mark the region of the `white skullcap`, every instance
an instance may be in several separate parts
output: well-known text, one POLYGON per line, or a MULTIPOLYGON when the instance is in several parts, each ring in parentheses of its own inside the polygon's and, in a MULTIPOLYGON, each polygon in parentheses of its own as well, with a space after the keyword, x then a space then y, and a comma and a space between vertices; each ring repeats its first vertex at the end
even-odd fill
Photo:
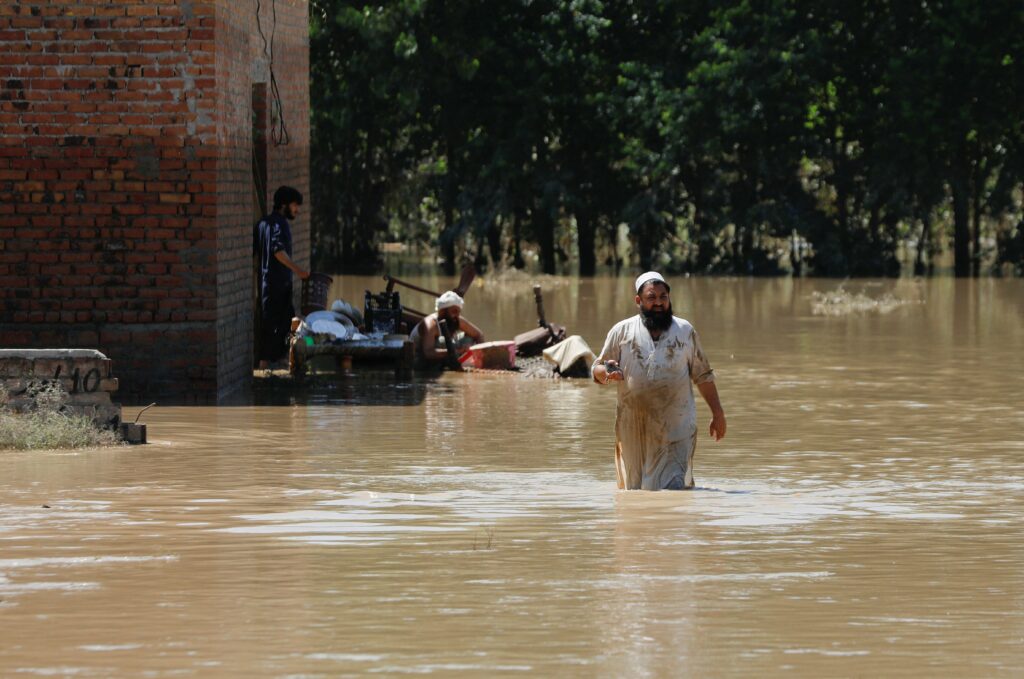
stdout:
POLYGON ((461 308, 464 306, 464 300, 455 291, 447 291, 437 298, 435 305, 435 310, 437 311, 454 306, 461 308))
POLYGON ((667 283, 660 273, 653 271, 649 271, 642 274, 635 280, 635 289, 638 294, 643 285, 649 282, 654 281, 660 282, 668 286, 667 283))

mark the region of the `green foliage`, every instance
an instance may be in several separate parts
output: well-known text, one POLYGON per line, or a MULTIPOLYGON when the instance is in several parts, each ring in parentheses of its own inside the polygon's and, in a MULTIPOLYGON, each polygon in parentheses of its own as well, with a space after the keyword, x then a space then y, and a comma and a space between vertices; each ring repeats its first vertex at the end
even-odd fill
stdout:
POLYGON ((837 276, 898 274, 900 245, 915 245, 917 271, 925 271, 951 235, 958 274, 979 273, 983 261, 1019 270, 1017 236, 1024 171, 1022 61, 1024 14, 1016 0, 891 3, 886 0, 808 5, 790 0, 712 4, 691 0, 628 2, 589 0, 401 0, 374 6, 342 0, 313 0, 311 33, 314 247, 321 267, 352 271, 374 269, 384 238, 435 248, 449 272, 464 255, 484 264, 523 266, 526 246, 536 247, 541 268, 550 274, 574 259, 582 275, 594 274, 599 261, 679 271, 772 274, 787 270, 837 276), (620 224, 628 228, 632 261, 625 262, 617 246, 620 224))
MULTIPOLYGON (((26 393, 34 400, 35 408, 27 413, 14 413, 0 405, 0 449, 59 449, 118 445, 122 442, 115 432, 98 428, 89 417, 66 412, 67 394, 58 382, 39 382, 31 385, 26 393)), ((5 393, 0 403, 5 402, 5 393)))

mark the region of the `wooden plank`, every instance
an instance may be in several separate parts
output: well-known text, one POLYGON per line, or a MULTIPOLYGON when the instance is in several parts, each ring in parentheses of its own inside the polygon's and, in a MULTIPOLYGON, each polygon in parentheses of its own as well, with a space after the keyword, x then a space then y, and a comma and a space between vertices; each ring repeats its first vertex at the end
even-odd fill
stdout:
POLYGON ((296 376, 303 374, 306 363, 312 358, 318 356, 330 356, 340 359, 347 357, 356 361, 379 362, 389 362, 395 364, 397 370, 411 369, 414 358, 414 343, 406 337, 401 338, 354 340, 337 343, 307 345, 303 337, 293 343, 292 374, 296 376))

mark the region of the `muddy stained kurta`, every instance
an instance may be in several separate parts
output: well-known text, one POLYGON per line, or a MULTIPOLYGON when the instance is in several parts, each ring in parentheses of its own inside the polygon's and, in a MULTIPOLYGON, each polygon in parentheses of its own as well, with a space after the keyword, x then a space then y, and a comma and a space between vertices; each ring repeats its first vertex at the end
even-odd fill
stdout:
POLYGON ((697 333, 688 321, 674 316, 672 325, 655 342, 639 316, 618 322, 610 331, 597 362, 615 360, 621 366, 624 379, 618 383, 618 399, 616 413, 616 467, 619 488, 651 490, 692 488, 694 484, 692 466, 697 437, 696 414, 692 385, 714 381, 713 372, 702 350, 697 333))

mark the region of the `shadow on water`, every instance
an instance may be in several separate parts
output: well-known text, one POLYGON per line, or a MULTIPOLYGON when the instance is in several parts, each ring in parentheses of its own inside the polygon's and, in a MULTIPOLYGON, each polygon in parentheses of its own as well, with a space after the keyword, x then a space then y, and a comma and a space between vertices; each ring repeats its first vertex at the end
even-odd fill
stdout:
POLYGON ((748 495, 753 494, 754 491, 748 490, 731 490, 712 487, 696 486, 690 490, 693 491, 699 491, 719 494, 732 495, 748 495))
POLYGON ((419 373, 397 378, 393 369, 360 369, 357 375, 321 374, 298 380, 271 377, 255 380, 251 393, 241 393, 222 405, 235 406, 351 405, 360 406, 420 406, 429 393, 443 394, 454 390, 454 386, 439 383, 440 373, 419 373))

